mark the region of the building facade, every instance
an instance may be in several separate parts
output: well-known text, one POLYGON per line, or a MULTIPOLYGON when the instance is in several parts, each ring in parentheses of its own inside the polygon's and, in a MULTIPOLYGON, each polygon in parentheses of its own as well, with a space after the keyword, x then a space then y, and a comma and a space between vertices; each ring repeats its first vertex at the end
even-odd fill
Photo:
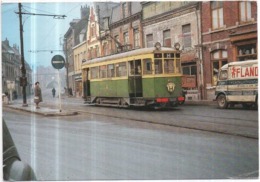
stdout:
MULTIPOLYGON (((17 95, 17 97, 22 96, 22 88, 20 85, 20 77, 22 76, 20 67, 21 63, 21 56, 19 51, 19 47, 16 45, 10 46, 9 43, 8 39, 6 37, 6 41, 2 41, 2 92, 5 93, 9 93, 8 86, 8 81, 11 81, 15 83, 15 86, 13 92, 13 100, 17 95)), ((25 61, 26 76, 27 78, 26 94, 28 95, 32 93, 32 85, 33 87, 32 80, 32 70, 27 62, 25 61)))
POLYGON ((76 87, 78 87, 78 83, 79 79, 78 80, 79 73, 75 70, 74 59, 75 58, 74 51, 74 47, 75 47, 80 44, 85 40, 86 40, 86 28, 88 20, 89 12, 89 7, 87 6, 83 6, 80 10, 81 18, 79 19, 74 19, 70 22, 70 26, 65 35, 64 36, 64 53, 66 57, 66 62, 67 62, 66 66, 67 72, 67 89, 72 89, 73 93, 76 93, 76 87))
POLYGON ((218 70, 226 63, 236 61, 242 61, 250 59, 257 59, 257 6, 256 1, 206 1, 201 3, 202 9, 201 13, 202 39, 203 58, 204 76, 204 86, 203 90, 204 98, 210 100, 214 99, 215 85, 216 87, 218 70))
POLYGON ((142 18, 142 7, 140 2, 121 2, 120 4, 112 9, 111 20, 109 26, 111 39, 113 40, 110 45, 110 52, 113 54, 135 49, 138 49, 143 47, 143 35, 142 33, 143 31, 141 22, 142 18))
POLYGON ((160 42, 162 46, 167 47, 173 47, 178 42, 181 46, 182 53, 181 56, 182 70, 184 75, 183 84, 184 89, 188 89, 188 94, 192 93, 192 96, 187 95, 189 99, 196 100, 201 98, 201 90, 203 83, 203 79, 201 61, 202 54, 199 46, 201 43, 201 33, 200 2, 178 1, 163 1, 159 2, 142 2, 142 15, 143 19, 142 23, 143 27, 143 39, 145 47, 153 47, 156 42, 160 42))

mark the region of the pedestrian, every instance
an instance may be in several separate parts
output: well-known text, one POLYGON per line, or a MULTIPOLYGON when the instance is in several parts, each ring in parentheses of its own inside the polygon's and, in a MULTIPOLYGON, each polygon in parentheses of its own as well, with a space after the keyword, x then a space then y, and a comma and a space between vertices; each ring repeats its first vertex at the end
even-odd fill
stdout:
POLYGON ((53 99, 55 96, 56 91, 54 87, 52 90, 53 99))
POLYGON ((42 95, 40 85, 39 87, 40 83, 38 82, 35 83, 34 94, 34 101, 36 105, 36 109, 37 109, 41 108, 39 107, 39 103, 42 102, 42 95))

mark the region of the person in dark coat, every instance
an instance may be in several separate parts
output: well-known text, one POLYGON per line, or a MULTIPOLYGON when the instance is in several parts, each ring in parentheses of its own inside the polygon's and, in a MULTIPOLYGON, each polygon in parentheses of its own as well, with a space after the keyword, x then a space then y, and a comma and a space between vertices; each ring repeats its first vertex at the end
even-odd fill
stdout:
POLYGON ((34 94, 34 101, 36 105, 37 110, 38 109, 41 107, 39 107, 39 103, 42 102, 42 95, 40 85, 39 87, 40 83, 38 82, 35 83, 34 94))
POLYGON ((56 91, 54 87, 52 90, 53 99, 55 96, 56 91))

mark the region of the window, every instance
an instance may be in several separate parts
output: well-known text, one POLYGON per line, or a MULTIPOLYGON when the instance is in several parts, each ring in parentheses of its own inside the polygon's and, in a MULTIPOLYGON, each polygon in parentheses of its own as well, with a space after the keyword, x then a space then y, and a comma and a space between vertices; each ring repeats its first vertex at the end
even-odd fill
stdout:
POLYGON ((127 76, 126 62, 125 64, 125 62, 123 63, 119 63, 115 65, 116 67, 116 76, 118 77, 127 76))
POLYGON ((212 20, 212 28, 214 29, 218 29, 223 27, 224 26, 223 17, 223 1, 212 1, 211 4, 212 20))
POLYGON ((164 60, 164 73, 174 73, 174 60, 172 59, 167 59, 169 60, 164 60))
POLYGON ((162 74, 162 60, 158 59, 153 60, 155 61, 154 65, 155 63, 155 74, 162 74))
POLYGON ((115 76, 114 64, 109 64, 108 66, 108 70, 107 77, 110 78, 115 76))
POLYGON ((186 24, 188 25, 183 25, 182 27, 183 41, 184 48, 192 47, 191 46, 191 28, 190 24, 186 24))
POLYGON ((220 50, 216 51, 211 54, 212 64, 212 84, 214 87, 217 83, 217 81, 218 73, 220 69, 223 65, 227 64, 227 51, 225 50, 220 50))
POLYGON ((128 14, 127 9, 127 3, 123 3, 123 18, 126 18, 128 14))
POLYGON ((100 66, 99 70, 100 68, 100 78, 106 78, 107 76, 107 65, 102 65, 104 66, 100 66))
POLYGON ((117 51, 119 50, 117 50, 119 46, 117 42, 119 42, 119 35, 115 35, 117 36, 114 36, 115 44, 115 50, 117 51))
POLYGON ((238 54, 237 56, 237 60, 241 61, 253 59, 257 59, 256 43, 252 43, 254 44, 248 44, 237 46, 237 50, 238 54))
POLYGON ((144 65, 143 70, 143 74, 152 74, 152 60, 150 59, 144 59, 143 62, 143 67, 144 65))
POLYGON ((99 78, 98 74, 99 72, 99 68, 97 67, 93 67, 90 69, 91 79, 95 79, 99 78))
POLYGON ((193 64, 187 64, 182 66, 182 70, 184 75, 197 75, 197 66, 193 64))
POLYGON ((139 29, 134 29, 134 48, 139 48, 140 46, 140 40, 139 29))
POLYGON ((171 47, 171 43, 170 30, 166 30, 164 31, 163 32, 163 46, 166 47, 171 47))
POLYGON ((219 80, 226 80, 228 76, 227 70, 222 70, 219 75, 219 80))
POLYGON ((240 14, 240 22, 246 22, 251 21, 251 2, 247 1, 242 1, 244 2, 239 2, 240 14))
POLYGON ((136 60, 132 61, 129 61, 129 75, 140 75, 141 73, 141 60, 136 60))
POLYGON ((124 42, 125 46, 127 44, 129 44, 129 36, 128 32, 126 32, 122 35, 124 35, 124 42))
POLYGON ((97 47, 95 48, 96 54, 95 53, 96 57, 100 57, 99 48, 99 46, 95 46, 97 47))
POLYGON ((106 43, 105 42, 103 46, 104 56, 109 55, 108 44, 106 43))
POLYGON ((153 47, 153 34, 149 34, 147 35, 146 36, 146 47, 153 47))

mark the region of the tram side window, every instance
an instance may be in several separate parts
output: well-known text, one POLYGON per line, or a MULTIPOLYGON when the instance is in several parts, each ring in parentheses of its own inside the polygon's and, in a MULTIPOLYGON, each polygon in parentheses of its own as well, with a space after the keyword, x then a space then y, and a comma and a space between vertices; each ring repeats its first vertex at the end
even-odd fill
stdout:
POLYGON ((158 59, 155 59, 155 64, 154 62, 155 66, 155 74, 162 74, 162 60, 158 59))
POLYGON ((107 77, 110 78, 115 76, 114 64, 109 64, 108 66, 108 70, 107 77))
POLYGON ((150 59, 144 59, 143 62, 143 67, 144 65, 143 69, 143 73, 146 74, 152 74, 152 60, 150 59))
POLYGON ((180 59, 176 59, 176 73, 181 73, 181 63, 180 59))
POLYGON ((126 63, 124 62, 125 63, 120 63, 115 65, 116 67, 116 76, 118 77, 127 76, 127 74, 126 63))
POLYGON ((174 60, 172 59, 167 59, 169 60, 164 60, 164 72, 167 73, 174 73, 174 60))
POLYGON ((107 76, 107 65, 102 65, 104 66, 100 66, 100 78, 106 78, 107 76))
POLYGON ((99 67, 93 67, 90 69, 91 75, 91 79, 95 79, 99 78, 98 75, 99 71, 99 67))
POLYGON ((141 75, 141 60, 136 60, 134 61, 129 61, 129 73, 130 77, 132 75, 141 75))

